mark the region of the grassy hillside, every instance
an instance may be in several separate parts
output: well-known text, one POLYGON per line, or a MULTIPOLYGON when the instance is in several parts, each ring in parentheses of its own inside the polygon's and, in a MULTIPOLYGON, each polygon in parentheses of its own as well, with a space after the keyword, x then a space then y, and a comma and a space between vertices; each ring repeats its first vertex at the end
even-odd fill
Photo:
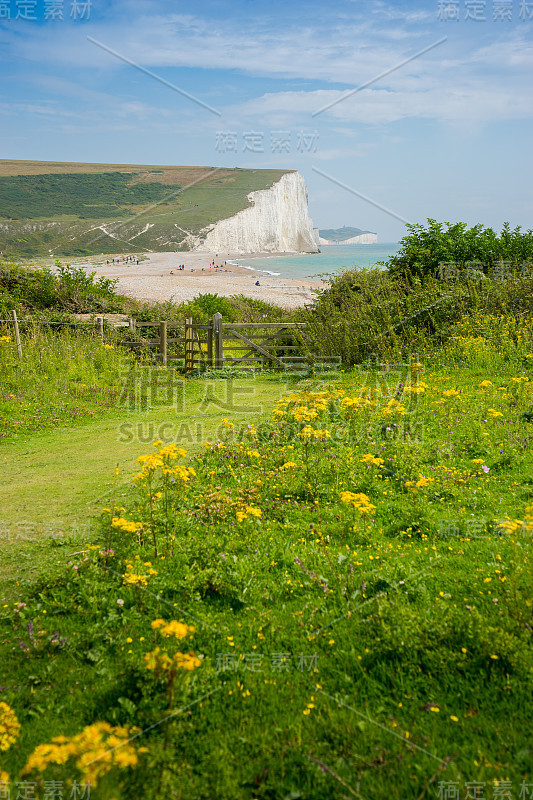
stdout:
POLYGON ((15 220, 71 215, 83 218, 98 219, 104 217, 116 217, 123 213, 130 213, 130 207, 163 200, 169 189, 156 182, 131 184, 131 177, 124 172, 93 174, 52 175, 27 175, 0 177, 0 191, 2 198, 1 218, 15 220))
POLYGON ((0 161, 0 250, 11 256, 26 257, 41 255, 84 255, 122 252, 126 243, 129 250, 178 250, 187 248, 187 235, 197 236, 203 228, 248 207, 248 194, 253 191, 267 189, 287 171, 281 170, 252 170, 205 167, 187 167, 12 161, 0 161))

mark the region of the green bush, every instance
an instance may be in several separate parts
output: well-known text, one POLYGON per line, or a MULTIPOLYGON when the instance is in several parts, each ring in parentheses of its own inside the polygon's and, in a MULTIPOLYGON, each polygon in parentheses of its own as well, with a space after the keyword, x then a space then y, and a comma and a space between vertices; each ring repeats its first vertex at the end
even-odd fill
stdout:
POLYGON ((187 305, 187 316, 191 316, 197 321, 205 322, 217 312, 221 313, 224 321, 233 322, 237 320, 236 310, 228 297, 219 297, 217 293, 206 293, 200 295, 187 305))
POLYGON ((86 273, 84 269, 56 261, 57 273, 48 268, 30 269, 6 262, 0 263, 0 313, 2 317, 12 309, 19 307, 26 311, 40 311, 53 309, 74 313, 85 313, 120 310, 121 299, 114 291, 119 280, 112 280, 102 277, 95 281, 95 273, 86 273))
POLYGON ((524 262, 533 262, 533 229, 523 233, 519 225, 511 231, 509 223, 505 223, 499 236, 493 229, 483 227, 480 223, 468 229, 466 223, 441 223, 429 218, 427 228, 420 224, 407 224, 409 234, 402 239, 398 253, 388 259, 385 263, 391 275, 410 278, 438 275, 439 262, 454 262, 463 268, 467 261, 481 261, 485 266, 485 273, 500 260, 509 261, 518 267, 524 262))
POLYGON ((446 283, 431 275, 422 278, 402 276, 377 269, 371 270, 344 270, 333 278, 330 287, 320 292, 314 308, 298 312, 299 319, 305 322, 310 351, 322 357, 340 358, 344 366, 358 364, 372 356, 387 360, 423 350, 428 342, 441 343, 449 339, 460 316, 481 313, 492 315, 507 315, 514 319, 520 314, 530 314, 533 308, 533 279, 516 277, 505 280, 492 280, 446 283))

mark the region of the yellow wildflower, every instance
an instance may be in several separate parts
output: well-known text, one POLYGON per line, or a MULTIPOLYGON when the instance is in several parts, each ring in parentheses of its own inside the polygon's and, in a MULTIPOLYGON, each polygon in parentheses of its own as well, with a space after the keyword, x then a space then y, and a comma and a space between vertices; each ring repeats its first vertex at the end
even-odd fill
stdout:
POLYGON ((384 460, 380 458, 376 457, 371 454, 366 454, 360 459, 361 463, 365 463, 369 465, 371 464, 379 467, 384 464, 384 460))
POLYGON ((39 745, 29 757, 21 774, 26 774, 36 771, 43 773, 50 764, 65 765, 70 758, 74 758, 77 767, 81 773, 83 781, 95 787, 100 779, 114 767, 123 768, 137 766, 139 754, 147 752, 147 747, 136 748, 129 740, 141 729, 113 726, 106 722, 98 722, 85 728, 78 734, 70 738, 63 736, 54 737, 51 743, 39 745))
POLYGON ((340 498, 343 503, 354 506, 362 514, 370 513, 376 509, 376 506, 371 503, 367 495, 362 493, 354 493, 347 491, 340 492, 340 498))
POLYGON ((188 626, 184 623, 173 620, 161 627, 161 632, 164 636, 168 637, 172 636, 178 639, 184 638, 195 631, 194 626, 188 626))
POLYGON ((300 431, 299 436, 303 439, 311 439, 323 441, 330 437, 330 433, 325 429, 323 430, 315 429, 310 426, 306 426, 300 431))
POLYGON ((19 736, 21 726, 15 713, 8 704, 4 702, 0 702, 0 751, 7 751, 19 736))
POLYGON ((132 584, 139 586, 146 586, 148 578, 144 575, 132 573, 125 573, 123 576, 124 580, 123 581, 124 585, 132 584))
POLYGON ((496 526, 505 533, 512 535, 520 531, 523 527, 525 525, 524 520, 507 518, 496 526))
POLYGON ((143 524, 142 522, 129 521, 124 518, 116 517, 112 517, 111 522, 111 526, 118 529, 128 532, 134 533, 141 529, 143 524))
POLYGON ((246 506, 246 513, 250 515, 258 518, 262 516, 262 510, 258 508, 250 506, 246 506))

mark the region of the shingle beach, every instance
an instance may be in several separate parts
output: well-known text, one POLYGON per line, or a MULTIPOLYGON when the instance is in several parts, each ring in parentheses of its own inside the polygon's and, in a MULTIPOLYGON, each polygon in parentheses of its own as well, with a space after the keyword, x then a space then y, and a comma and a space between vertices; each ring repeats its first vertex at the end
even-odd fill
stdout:
POLYGON ((139 264, 123 260, 124 256, 115 257, 115 264, 109 255, 85 262, 78 261, 75 263, 96 272, 97 277, 119 278, 117 292, 147 301, 190 300, 203 293, 216 293, 221 296, 229 296, 239 294, 273 303, 286 308, 293 308, 313 302, 315 296, 312 290, 325 287, 323 282, 272 276, 228 263, 242 260, 248 262, 255 257, 282 255, 269 253, 242 256, 234 253, 160 252, 146 254, 139 264), (213 261, 220 269, 211 266, 213 261), (183 270, 178 269, 180 264, 185 266, 183 270))

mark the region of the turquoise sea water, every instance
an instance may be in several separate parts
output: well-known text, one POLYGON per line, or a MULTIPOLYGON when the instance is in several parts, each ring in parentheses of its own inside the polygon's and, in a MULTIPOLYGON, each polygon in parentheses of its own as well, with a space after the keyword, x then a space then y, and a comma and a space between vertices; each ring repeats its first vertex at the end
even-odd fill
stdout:
POLYGON ((384 243, 382 244, 356 245, 320 245, 321 252, 316 254, 309 254, 293 256, 258 258, 248 258, 244 256, 233 261, 240 266, 249 268, 284 278, 302 279, 315 277, 325 274, 332 274, 344 267, 350 267, 354 266, 369 267, 380 261, 385 260, 398 251, 398 243, 384 243))

